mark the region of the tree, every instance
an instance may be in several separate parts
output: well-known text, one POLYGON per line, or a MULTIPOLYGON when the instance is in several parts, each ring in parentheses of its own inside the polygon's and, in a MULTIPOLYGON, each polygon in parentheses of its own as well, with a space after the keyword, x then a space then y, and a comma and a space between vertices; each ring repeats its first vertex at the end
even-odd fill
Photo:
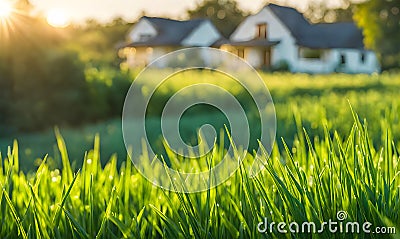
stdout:
POLYGON ((400 67, 400 46, 399 42, 400 36, 400 31, 398 30, 400 26, 400 0, 370 0, 363 3, 358 6, 354 17, 357 23, 363 30, 365 38, 365 46, 377 52, 381 61, 382 69, 388 69, 398 67, 400 67))
POLYGON ((187 13, 190 19, 199 18, 206 18, 210 19, 223 36, 228 38, 235 29, 243 20, 248 14, 240 9, 237 4, 236 0, 205 0, 197 5, 195 9, 189 10, 188 9, 187 13))
POLYGON ((311 22, 316 23, 321 23, 344 22, 349 22, 353 21, 353 14, 355 9, 355 5, 346 0, 341 7, 337 8, 330 8, 326 6, 326 2, 310 2, 305 13, 305 15, 311 22))
POLYGON ((0 39, 0 125, 12 133, 9 129, 24 130, 37 130, 57 124, 76 123, 82 121, 84 110, 81 109, 86 105, 87 99, 86 95, 87 89, 83 65, 80 61, 77 54, 65 49, 65 40, 61 35, 61 30, 50 27, 42 17, 30 14, 31 6, 27 0, 16 1, 13 9, 19 9, 6 19, 10 24, 0 24, 0 31, 5 32, 0 39))
POLYGON ((88 20, 85 25, 76 27, 70 30, 70 37, 67 44, 68 48, 78 52, 81 59, 89 66, 98 67, 111 66, 119 69, 121 61, 117 54, 117 46, 126 39, 126 34, 132 25, 121 18, 115 18, 112 22, 105 24, 100 23, 95 20, 88 20))

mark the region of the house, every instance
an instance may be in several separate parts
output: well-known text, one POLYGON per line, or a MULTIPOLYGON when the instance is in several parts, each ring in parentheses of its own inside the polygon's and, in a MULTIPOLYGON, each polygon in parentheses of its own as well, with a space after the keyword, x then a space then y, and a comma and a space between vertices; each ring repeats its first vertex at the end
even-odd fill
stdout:
MULTIPOLYGON (((155 59, 175 50, 190 47, 207 47, 218 46, 216 45, 222 38, 222 36, 209 19, 199 19, 184 21, 180 21, 163 18, 151 17, 142 17, 132 28, 128 34, 128 38, 129 44, 125 45, 121 50, 122 56, 126 58, 129 67, 142 67, 147 65, 155 59)), ((167 66, 158 66, 162 68, 167 66)))
MULTIPOLYGON (((224 39, 209 19, 199 19, 182 21, 153 17, 142 17, 132 28, 128 34, 128 43, 121 48, 120 55, 128 60, 126 62, 129 68, 141 67, 145 66, 156 59, 170 52, 180 49, 191 47, 219 47, 223 50, 228 51, 244 59, 252 66, 259 69, 274 69, 284 68, 293 72, 320 73, 342 72, 349 73, 371 73, 380 71, 380 66, 376 54, 364 48, 362 31, 352 22, 313 24, 307 21, 303 15, 293 8, 286 7, 273 4, 268 4, 256 14, 248 17, 241 23, 228 40, 224 39)), ((164 62, 157 67, 164 67, 173 66, 173 64, 168 65, 164 62)), ((206 55, 201 55, 199 59, 209 60, 206 55)))
POLYGON ((312 24, 307 21, 302 14, 292 8, 269 4, 256 14, 248 17, 241 23, 231 36, 229 42, 220 48, 229 51, 246 60, 255 68, 273 68, 286 67, 293 72, 324 73, 336 72, 357 73, 369 73, 378 72, 380 68, 377 58, 374 52, 365 49, 363 42, 363 37, 362 32, 353 22, 322 24, 312 24))

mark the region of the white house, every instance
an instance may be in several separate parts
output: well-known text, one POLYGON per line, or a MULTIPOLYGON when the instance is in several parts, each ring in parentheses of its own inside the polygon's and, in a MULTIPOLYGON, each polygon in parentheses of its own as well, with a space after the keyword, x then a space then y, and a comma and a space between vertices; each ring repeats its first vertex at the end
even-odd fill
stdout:
POLYGON ((129 44, 125 45, 120 51, 121 55, 127 59, 127 63, 129 67, 141 67, 145 66, 157 58, 175 50, 190 47, 207 47, 214 46, 222 39, 222 35, 208 19, 198 19, 186 21, 180 21, 163 18, 149 17, 142 17, 132 28, 129 32, 128 35, 129 44))
POLYGON ((375 53, 364 48, 362 31, 353 23, 310 24, 301 13, 292 8, 269 4, 256 14, 248 17, 241 23, 231 36, 229 42, 220 48, 231 52, 245 59, 253 66, 257 68, 264 68, 277 67, 285 65, 293 72, 324 73, 336 72, 357 73, 371 73, 380 71, 380 67, 375 53))

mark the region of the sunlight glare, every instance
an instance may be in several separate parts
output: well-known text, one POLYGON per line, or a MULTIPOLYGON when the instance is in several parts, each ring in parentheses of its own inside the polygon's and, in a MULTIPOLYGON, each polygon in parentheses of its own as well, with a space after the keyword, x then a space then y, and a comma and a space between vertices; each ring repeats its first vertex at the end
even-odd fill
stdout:
POLYGON ((48 24, 54 27, 62 28, 67 27, 70 23, 67 15, 63 10, 59 9, 53 9, 49 11, 47 15, 47 20, 48 24))
POLYGON ((12 6, 10 2, 6 0, 0 0, 0 18, 6 18, 11 14, 12 10, 12 6))

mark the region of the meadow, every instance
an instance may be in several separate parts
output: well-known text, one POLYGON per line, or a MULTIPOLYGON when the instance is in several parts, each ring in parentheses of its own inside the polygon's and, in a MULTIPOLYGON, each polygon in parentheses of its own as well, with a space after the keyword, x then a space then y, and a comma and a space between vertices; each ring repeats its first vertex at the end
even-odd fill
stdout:
MULTIPOLYGON (((273 151, 263 171, 256 178, 250 178, 243 166, 228 181, 217 187, 201 193, 190 194, 169 192, 153 186, 136 171, 127 157, 122 138, 120 118, 78 128, 58 128, 36 133, 16 135, 12 138, 1 138, 0 145, 2 154, 0 180, 2 191, 0 201, 0 236, 6 238, 158 238, 162 237, 171 238, 310 238, 311 234, 297 233, 259 232, 257 226, 266 219, 270 222, 314 222, 318 227, 330 219, 336 219, 338 211, 347 211, 347 221, 372 223, 371 231, 377 227, 400 228, 400 177, 399 151, 400 125, 399 119, 400 105, 400 75, 392 73, 377 75, 346 75, 336 74, 323 76, 302 74, 293 75, 284 73, 261 73, 271 93, 277 113, 277 140, 273 151)), ((361 234, 331 233, 327 231, 311 235, 315 238, 399 238, 399 234, 361 234)), ((169 89, 159 93, 159 102, 163 102, 173 91, 190 82, 171 84, 169 89)), ((212 159, 222 158, 221 152, 215 149, 208 157, 212 159)), ((150 123, 157 120, 157 108, 150 116, 150 123)), ((187 117, 181 124, 193 124, 193 118, 187 117)), ((205 119, 197 115, 195 119, 202 123, 205 119)), ((240 89, 234 95, 242 96, 240 89)))
MULTIPOLYGON (((353 121, 350 106, 357 112, 361 120, 367 118, 369 131, 375 146, 379 147, 378 143, 383 136, 382 125, 384 121, 390 122, 396 140, 400 137, 399 113, 400 101, 399 95, 400 89, 400 74, 364 75, 347 75, 343 74, 319 75, 276 73, 260 73, 268 87, 275 105, 277 117, 277 141, 282 151, 282 144, 278 141, 282 136, 291 147, 297 131, 295 114, 301 115, 301 123, 312 139, 317 136, 322 138, 325 128, 338 131, 340 135, 345 136, 349 133, 353 121)), ((82 161, 85 152, 92 148, 95 135, 99 134, 101 141, 102 164, 104 165, 113 154, 117 154, 120 164, 126 157, 126 151, 123 144, 121 128, 121 118, 117 117, 78 127, 60 127, 60 131, 66 142, 71 160, 79 165, 82 161)), ((14 138, 19 141, 21 168, 26 172, 38 165, 43 157, 48 154, 48 162, 54 168, 61 166, 61 156, 58 151, 54 134, 54 127, 43 131, 31 133, 23 133, 0 137, 0 152, 6 152, 8 146, 12 145, 14 138)), ((150 128, 155 125, 159 126, 159 113, 166 99, 183 86, 196 82, 206 82, 199 72, 189 77, 181 75, 171 84, 165 86, 162 91, 156 93, 155 102, 151 105, 148 123, 150 128)), ((208 117, 200 110, 196 117, 182 117, 182 134, 192 134, 193 125, 199 125, 214 117, 208 117)), ((240 89, 230 86, 235 97, 242 98, 240 89)), ((149 131, 150 137, 157 139, 159 132, 149 131)), ((127 92, 118 92, 123 97, 127 92)), ((226 89, 229 86, 223 85, 226 89)))

